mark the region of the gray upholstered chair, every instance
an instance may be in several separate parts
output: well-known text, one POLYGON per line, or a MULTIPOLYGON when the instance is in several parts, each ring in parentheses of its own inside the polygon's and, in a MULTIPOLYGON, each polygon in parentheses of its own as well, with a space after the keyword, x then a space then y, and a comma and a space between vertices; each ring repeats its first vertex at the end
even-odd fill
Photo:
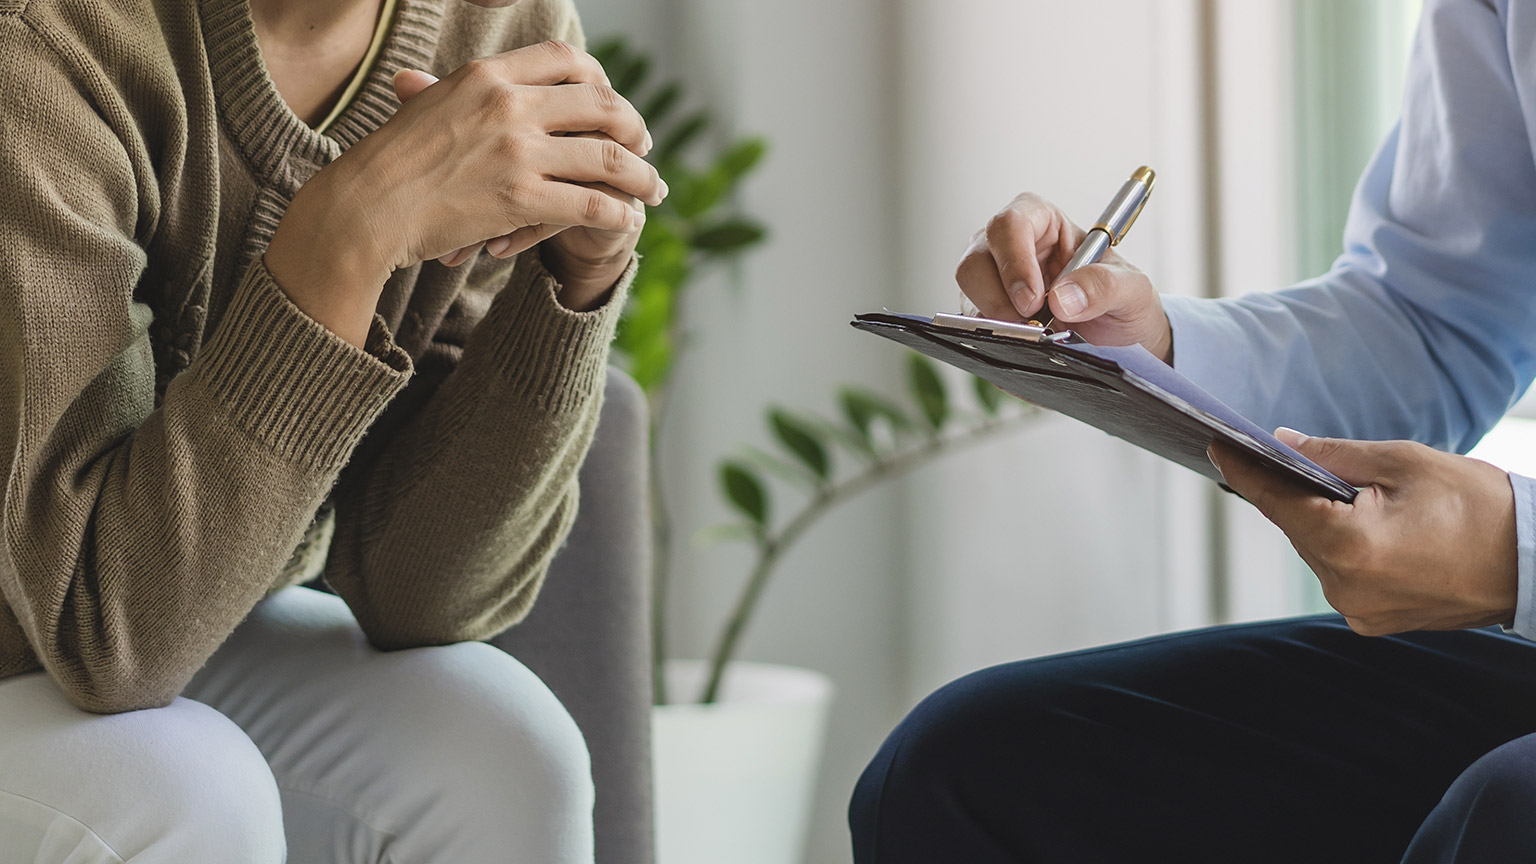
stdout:
POLYGON ((542 678, 566 706, 585 735, 591 753, 596 790, 597 864, 649 864, 653 856, 650 759, 650 705, 651 701, 649 611, 650 533, 648 516, 647 455, 648 422, 646 400, 634 380, 610 368, 605 401, 595 441, 580 475, 581 497, 579 516, 566 546, 559 552, 537 603, 527 620, 491 641, 518 658, 542 678))

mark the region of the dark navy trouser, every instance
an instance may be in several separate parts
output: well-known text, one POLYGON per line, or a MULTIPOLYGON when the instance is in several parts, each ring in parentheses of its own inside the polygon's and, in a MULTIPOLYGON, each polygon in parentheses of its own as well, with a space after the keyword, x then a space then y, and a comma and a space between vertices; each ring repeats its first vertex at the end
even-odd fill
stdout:
POLYGON ((857 785, 849 813, 857 864, 996 864, 1162 862, 1387 863, 1536 861, 1536 645, 1491 629, 1368 639, 1354 634, 1335 616, 1215 628, 991 668, 950 683, 917 706, 889 737, 857 785))

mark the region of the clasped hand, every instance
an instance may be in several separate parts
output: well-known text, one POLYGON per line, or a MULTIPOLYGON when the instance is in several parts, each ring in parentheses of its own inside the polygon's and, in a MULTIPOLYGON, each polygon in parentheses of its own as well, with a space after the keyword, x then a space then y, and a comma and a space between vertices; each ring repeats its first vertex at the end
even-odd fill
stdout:
POLYGON ((627 263, 645 219, 643 204, 658 205, 668 192, 656 169, 643 159, 652 142, 641 114, 613 88, 597 61, 569 45, 552 42, 472 61, 440 81, 423 72, 404 72, 395 83, 404 105, 389 121, 350 148, 299 189, 265 255, 268 268, 295 305, 342 337, 360 345, 389 272, 435 258, 459 264, 483 244, 497 257, 508 257, 570 230, 557 251, 562 303, 576 310, 599 304, 627 263))
MULTIPOLYGON (((571 133, 563 137, 600 142, 596 145, 572 142, 592 155, 595 170, 608 170, 612 181, 640 191, 624 192, 606 182, 570 183, 635 208, 631 223, 602 227, 608 217, 596 207, 600 200, 592 197, 587 204, 596 224, 563 225, 557 222, 541 222, 489 240, 463 247, 438 258, 444 265, 457 268, 482 248, 493 257, 504 259, 523 252, 542 242, 549 251, 546 262, 556 271, 566 289, 564 301, 578 309, 590 305, 594 294, 603 295, 627 266, 644 222, 644 208, 637 196, 644 195, 655 205, 667 194, 666 184, 648 164, 628 165, 628 172, 619 166, 646 155, 652 144, 649 133, 625 146, 602 132, 571 133), (596 168, 602 162, 610 163, 607 169, 596 168)), ((440 80, 421 70, 403 70, 395 79, 396 92, 403 104, 440 80)), ((596 91, 601 99, 613 102, 614 109, 627 108, 604 76, 596 91)))
POLYGON ((1358 634, 1383 635, 1416 630, 1450 630, 1511 623, 1516 606, 1517 546, 1513 491, 1506 473, 1482 461, 1441 452, 1413 442, 1365 442, 1311 437, 1283 428, 1276 436, 1345 481, 1363 488, 1351 505, 1303 491, 1291 481, 1252 462, 1235 447, 1213 444, 1209 455, 1229 486, 1283 530, 1320 581, 1325 597, 1358 634))

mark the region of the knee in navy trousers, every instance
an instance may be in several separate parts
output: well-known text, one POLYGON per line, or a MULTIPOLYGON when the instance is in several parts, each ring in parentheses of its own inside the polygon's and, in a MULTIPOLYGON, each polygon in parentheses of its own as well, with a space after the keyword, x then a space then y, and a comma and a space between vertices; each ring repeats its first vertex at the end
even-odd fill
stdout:
POLYGON ((1536 644, 1489 630, 1369 638, 1355 635, 1336 616, 1217 628, 995 667, 955 681, 924 700, 891 734, 858 783, 849 812, 857 864, 1205 861, 1430 863, 1536 859, 1536 644))

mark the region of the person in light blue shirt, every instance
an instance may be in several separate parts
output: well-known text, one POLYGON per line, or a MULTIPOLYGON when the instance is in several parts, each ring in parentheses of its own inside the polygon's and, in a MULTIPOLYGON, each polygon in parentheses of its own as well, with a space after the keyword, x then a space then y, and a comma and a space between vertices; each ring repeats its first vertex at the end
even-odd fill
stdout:
POLYGON ((1330 273, 1286 290, 1221 300, 1162 297, 1134 265, 1115 255, 1053 283, 1084 233, 1037 195, 1021 195, 977 233, 956 274, 962 289, 985 316, 1023 321, 1045 307, 1092 343, 1141 345, 1362 491, 1353 505, 1320 498, 1218 446, 1209 454, 1231 487, 1286 532, 1340 615, 1218 628, 992 668, 952 683, 924 701, 897 727, 860 780, 849 813, 858 864, 1141 861, 1472 862, 1536 858, 1536 553, 1536 483, 1464 456, 1536 378, 1536 0, 1428 0, 1415 46, 1402 117, 1359 182, 1342 254, 1330 273))

